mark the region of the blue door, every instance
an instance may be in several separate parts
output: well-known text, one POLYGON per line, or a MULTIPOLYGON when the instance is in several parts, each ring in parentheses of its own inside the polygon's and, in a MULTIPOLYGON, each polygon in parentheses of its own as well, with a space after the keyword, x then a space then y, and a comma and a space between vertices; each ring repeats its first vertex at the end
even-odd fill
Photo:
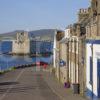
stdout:
POLYGON ((92 57, 90 57, 90 84, 93 85, 93 64, 92 57))
POLYGON ((97 82, 98 92, 98 96, 100 99, 100 59, 97 59, 97 82))

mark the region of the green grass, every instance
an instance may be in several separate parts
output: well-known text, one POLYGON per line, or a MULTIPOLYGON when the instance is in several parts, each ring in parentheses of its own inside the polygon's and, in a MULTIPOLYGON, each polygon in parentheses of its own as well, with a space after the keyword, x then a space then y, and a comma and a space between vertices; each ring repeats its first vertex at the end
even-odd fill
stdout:
POLYGON ((15 67, 13 67, 9 68, 9 69, 4 71, 0 71, 0 75, 6 73, 10 71, 12 71, 16 69, 15 67))
POLYGON ((12 71, 16 69, 15 67, 12 67, 8 70, 11 71, 12 71))
POLYGON ((4 72, 4 71, 0 71, 0 75, 5 73, 4 72))

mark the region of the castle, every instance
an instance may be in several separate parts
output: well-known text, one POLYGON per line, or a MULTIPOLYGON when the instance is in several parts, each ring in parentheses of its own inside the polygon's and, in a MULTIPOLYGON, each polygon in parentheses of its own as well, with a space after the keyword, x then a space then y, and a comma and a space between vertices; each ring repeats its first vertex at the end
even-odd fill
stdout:
POLYGON ((12 53, 15 54, 29 54, 30 52, 30 42, 29 37, 27 32, 19 32, 18 34, 17 32, 16 38, 17 39, 13 40, 12 47, 12 53))

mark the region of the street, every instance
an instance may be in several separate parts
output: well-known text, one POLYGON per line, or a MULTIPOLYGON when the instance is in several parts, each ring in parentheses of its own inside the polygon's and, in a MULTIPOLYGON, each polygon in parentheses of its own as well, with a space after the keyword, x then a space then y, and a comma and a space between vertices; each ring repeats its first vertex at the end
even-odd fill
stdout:
POLYGON ((18 69, 17 69, 10 72, 8 72, 2 75, 0 75, 0 100, 61 100, 60 97, 55 94, 52 90, 47 83, 44 78, 44 74, 41 74, 44 72, 40 71, 35 71, 33 67, 30 68, 18 69))

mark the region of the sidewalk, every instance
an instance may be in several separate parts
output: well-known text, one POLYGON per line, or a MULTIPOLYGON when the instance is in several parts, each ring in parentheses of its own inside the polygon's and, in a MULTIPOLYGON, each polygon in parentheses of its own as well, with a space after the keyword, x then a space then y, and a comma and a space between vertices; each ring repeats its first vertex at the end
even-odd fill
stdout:
POLYGON ((84 98, 77 94, 73 94, 71 90, 71 89, 64 88, 64 87, 55 77, 52 73, 46 72, 44 73, 43 73, 45 81, 46 81, 49 86, 56 95, 60 97, 61 100, 86 100, 88 99, 84 98))

